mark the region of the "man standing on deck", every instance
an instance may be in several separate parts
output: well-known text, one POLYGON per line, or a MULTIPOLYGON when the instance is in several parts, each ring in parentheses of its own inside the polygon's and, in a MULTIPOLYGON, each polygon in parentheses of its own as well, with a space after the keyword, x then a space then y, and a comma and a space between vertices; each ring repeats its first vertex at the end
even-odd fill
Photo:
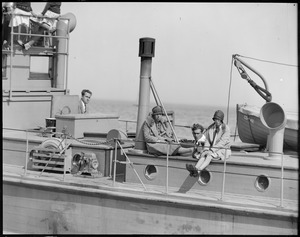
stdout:
POLYGON ((87 89, 83 89, 81 93, 81 98, 79 102, 78 111, 81 114, 89 113, 89 109, 88 104, 91 98, 92 94, 92 92, 91 91, 87 89))

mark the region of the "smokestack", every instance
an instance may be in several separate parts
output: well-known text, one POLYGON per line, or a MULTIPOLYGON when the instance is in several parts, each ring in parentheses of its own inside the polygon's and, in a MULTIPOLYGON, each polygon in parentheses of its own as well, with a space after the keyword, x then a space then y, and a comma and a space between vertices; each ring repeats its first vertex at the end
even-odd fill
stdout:
MULTIPOLYGON (((66 62, 67 56, 67 41, 69 41, 65 38, 57 38, 57 63, 56 80, 55 87, 60 89, 64 89, 65 73, 66 62)), ((76 19, 75 15, 71 13, 68 13, 63 15, 59 18, 65 18, 63 19, 59 19, 57 23, 56 35, 65 37, 69 34, 67 33, 73 31, 76 25, 76 19)))
POLYGON ((263 124, 269 129, 269 133, 267 143, 267 149, 269 152, 269 157, 267 158, 281 158, 281 154, 283 153, 283 148, 284 134, 286 123, 286 117, 283 109, 277 104, 273 102, 267 102, 261 109, 260 114, 260 118, 263 124))
POLYGON ((138 114, 137 121, 136 134, 135 149, 142 150, 146 150, 146 145, 144 141, 144 137, 141 129, 144 122, 149 112, 150 96, 150 81, 151 75, 152 57, 154 57, 155 47, 155 39, 151 38, 140 38, 139 43, 139 57, 141 57, 140 79, 139 96, 138 114))

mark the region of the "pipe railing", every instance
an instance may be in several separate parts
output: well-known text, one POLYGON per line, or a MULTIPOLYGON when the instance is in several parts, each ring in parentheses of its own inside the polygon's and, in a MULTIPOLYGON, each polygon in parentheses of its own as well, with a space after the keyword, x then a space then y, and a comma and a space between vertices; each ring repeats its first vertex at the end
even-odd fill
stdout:
MULTIPOLYGON (((68 21, 67 26, 68 32, 67 36, 60 36, 36 34, 30 33, 14 32, 14 28, 13 26, 11 27, 10 38, 10 71, 9 90, 9 101, 12 100, 12 84, 13 80, 12 73, 12 61, 14 49, 14 37, 12 37, 16 35, 22 36, 20 35, 27 36, 37 36, 49 38, 63 38, 67 40, 67 52, 65 53, 60 53, 54 52, 57 54, 63 55, 67 55, 66 70, 68 70, 68 65, 69 45, 69 38, 70 20, 71 19, 62 17, 56 18, 47 17, 43 16, 44 17, 39 17, 37 18, 44 19, 49 19, 66 20, 68 21)), ((23 16, 27 17, 32 18, 32 16, 30 16, 22 14, 16 14, 12 12, 13 13, 3 13, 4 15, 8 14, 11 15, 11 22, 13 18, 15 16, 23 16)), ((67 88, 68 78, 68 72, 66 72, 66 78, 65 89, 67 88)), ((26 30, 27 32, 31 30, 31 26, 29 24, 29 26, 26 30)), ((16 53, 14 54, 18 55, 22 54, 16 53)))
MULTIPOLYGON (((236 174, 231 172, 226 172, 227 159, 225 158, 224 157, 222 176, 222 184, 220 194, 220 199, 218 200, 222 201, 224 200, 225 192, 226 178, 226 174, 236 174)), ((157 142, 159 143, 163 143, 167 145, 168 145, 167 153, 166 158, 166 180, 165 193, 168 194, 169 192, 169 149, 171 144, 181 144, 179 143, 173 142, 169 143, 163 142, 157 142)), ((281 159, 281 175, 280 179, 281 181, 280 196, 280 200, 279 207, 283 207, 283 199, 284 201, 283 192, 284 170, 283 163, 283 153, 280 153, 282 158, 281 159)), ((123 152, 129 161, 130 162, 126 162, 131 165, 140 181, 146 190, 146 188, 137 172, 136 171, 133 167, 134 165, 129 159, 124 150, 123 152)), ((225 157, 227 156, 227 150, 231 148, 223 148, 221 149, 225 149, 225 157)), ((118 141, 119 146, 122 148, 121 144, 118 141)), ((210 171, 212 172, 219 173, 218 171, 210 171)), ((116 163, 123 163, 125 162, 120 162, 116 161, 116 163)), ((258 175, 254 175, 252 176, 256 176, 258 175)), ((277 178, 279 177, 274 177, 277 178)))
MULTIPOLYGON (((131 162, 121 144, 120 141, 128 141, 124 139, 114 139, 115 145, 115 151, 113 173, 113 181, 112 186, 115 186, 116 178, 116 167, 117 163, 122 164, 128 164, 131 166, 139 180, 145 190, 147 189, 141 178, 138 173, 134 167, 134 163, 131 162), (124 162, 117 159, 117 150, 119 146, 121 150, 125 156, 127 161, 124 162)), ((27 166, 29 153, 29 138, 28 133, 44 133, 46 132, 33 129, 23 129, 3 128, 3 130, 11 131, 26 132, 26 150, 21 152, 25 152, 24 177, 27 173, 27 166)), ((285 154, 281 153, 281 161, 280 194, 280 200, 279 207, 283 207, 284 193, 283 194, 284 184, 284 155, 285 154)), ((169 150, 171 144, 181 144, 179 143, 172 142, 170 143, 163 143, 168 145, 167 153, 166 158, 166 182, 165 193, 169 195, 169 150)), ((222 179, 222 183, 220 200, 223 201, 225 194, 226 179, 226 174, 236 174, 234 173, 226 171, 226 165, 227 163, 225 158, 223 164, 222 179)), ((61 135, 63 138, 65 135, 64 133, 54 132, 49 132, 49 133, 61 135)), ((65 173, 66 171, 64 167, 64 172, 63 181, 65 181, 65 173)), ((226 158, 227 150, 231 148, 223 148, 226 149, 225 154, 226 158)), ((218 171, 210 171, 212 172, 219 173, 218 171)), ((279 152, 275 153, 279 154, 279 152)), ((130 141, 132 140, 127 140, 130 141)), ((242 175, 244 174, 239 174, 242 175)), ((279 177, 274 177, 277 178, 279 177)))

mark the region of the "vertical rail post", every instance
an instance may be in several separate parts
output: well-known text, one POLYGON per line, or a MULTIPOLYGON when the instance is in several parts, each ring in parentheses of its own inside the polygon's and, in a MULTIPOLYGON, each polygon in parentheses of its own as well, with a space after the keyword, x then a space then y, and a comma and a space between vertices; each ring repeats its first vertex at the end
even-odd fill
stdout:
POLYGON ((168 175, 169 167, 168 169, 169 163, 169 157, 170 147, 170 143, 168 143, 167 155, 166 164, 166 194, 168 194, 168 179, 169 173, 168 175))
MULTIPOLYGON (((64 160, 63 171, 63 181, 65 181, 66 167, 66 155, 63 160, 64 160)), ((65 146, 68 147, 68 145, 65 146)), ((65 153, 65 152, 64 151, 64 153, 65 153)))
POLYGON ((109 172, 109 177, 111 177, 112 170, 113 156, 113 150, 114 149, 110 150, 110 159, 109 172))
POLYGON ((26 152, 25 165, 24 176, 25 176, 27 172, 27 168, 28 156, 28 142, 29 144, 28 139, 28 130, 26 130, 26 152))
POLYGON ((69 50, 70 34, 70 19, 67 19, 67 49, 66 54, 67 52, 66 63, 66 75, 65 86, 64 90, 67 90, 68 86, 68 70, 69 64, 68 66, 69 62, 69 50))
POLYGON ((280 191, 281 189, 280 198, 280 207, 283 207, 283 188, 284 184, 283 183, 284 175, 283 160, 283 153, 281 153, 281 187, 280 191))
POLYGON ((221 200, 223 200, 225 189, 225 180, 226 166, 227 149, 226 147, 225 151, 224 166, 223 171, 222 186, 221 196, 221 200))
POLYGON ((9 101, 11 101, 12 97, 12 65, 13 49, 13 39, 14 35, 13 30, 14 28, 13 23, 13 19, 15 16, 13 12, 12 11, 11 21, 12 25, 11 23, 11 30, 10 35, 11 33, 10 40, 10 47, 11 45, 10 50, 10 72, 9 89, 9 101))
POLYGON ((114 139, 115 144, 115 148, 114 161, 114 166, 113 181, 113 186, 115 186, 116 172, 116 165, 117 161, 116 163, 117 157, 117 139, 114 139))

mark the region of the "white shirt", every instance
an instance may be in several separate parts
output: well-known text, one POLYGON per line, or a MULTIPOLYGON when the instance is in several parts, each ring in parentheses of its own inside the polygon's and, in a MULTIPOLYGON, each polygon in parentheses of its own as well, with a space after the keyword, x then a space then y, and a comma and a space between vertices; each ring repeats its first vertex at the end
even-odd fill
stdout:
POLYGON ((86 107, 85 103, 81 100, 82 106, 83 104, 84 113, 86 113, 86 107))
POLYGON ((200 144, 205 142, 206 140, 206 138, 204 134, 203 134, 201 138, 199 139, 198 140, 195 144, 197 145, 201 145, 200 144))

